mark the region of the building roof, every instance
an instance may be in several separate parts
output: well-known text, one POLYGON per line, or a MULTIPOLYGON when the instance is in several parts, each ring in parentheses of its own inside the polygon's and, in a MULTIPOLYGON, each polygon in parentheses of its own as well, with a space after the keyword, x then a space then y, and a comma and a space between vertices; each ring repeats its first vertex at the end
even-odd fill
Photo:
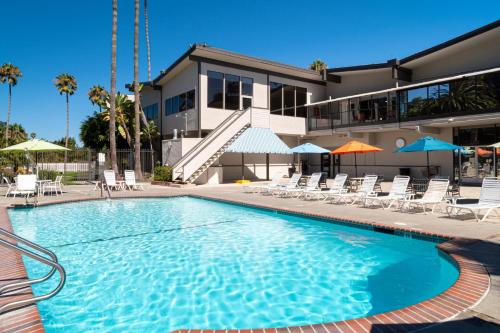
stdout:
POLYGON ((245 130, 228 148, 225 152, 242 153, 256 153, 260 154, 264 153, 275 154, 292 154, 288 146, 269 128, 262 128, 252 127, 245 130))
POLYGON ((152 82, 153 86, 159 83, 167 76, 175 71, 181 65, 190 61, 195 61, 210 62, 223 65, 229 65, 236 66, 243 69, 262 71, 282 76, 288 75, 291 78, 297 78, 307 80, 316 83, 323 84, 323 77, 319 72, 264 59, 245 55, 201 44, 196 44, 191 47, 167 68, 160 73, 152 82))
POLYGON ((480 35, 500 27, 500 20, 496 20, 496 21, 464 34, 449 40, 406 57, 399 60, 395 59, 388 60, 387 62, 352 66, 331 68, 326 71, 331 74, 345 72, 354 71, 373 70, 390 68, 398 61, 400 65, 402 65, 435 53, 452 46, 466 41, 472 38, 480 35))

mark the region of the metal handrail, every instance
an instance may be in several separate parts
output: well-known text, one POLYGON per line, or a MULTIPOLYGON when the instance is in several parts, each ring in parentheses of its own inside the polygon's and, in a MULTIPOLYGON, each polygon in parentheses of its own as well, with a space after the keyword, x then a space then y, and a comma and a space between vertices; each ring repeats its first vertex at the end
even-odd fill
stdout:
POLYGON ((223 128, 226 125, 232 120, 236 120, 237 119, 244 114, 247 110, 251 109, 250 106, 249 108, 242 110, 238 110, 234 112, 222 122, 215 128, 201 141, 191 148, 189 152, 183 156, 180 160, 175 163, 172 168, 174 169, 179 167, 179 165, 188 159, 191 159, 195 156, 191 156, 197 149, 207 142, 217 133, 219 129, 223 128))
POLYGON ((66 276, 65 270, 58 262, 57 257, 53 252, 30 241, 14 234, 4 229, 0 228, 0 234, 15 239, 17 243, 21 243, 49 256, 50 259, 41 255, 19 246, 16 244, 0 238, 0 245, 9 248, 51 267, 51 271, 43 277, 31 280, 12 283, 4 286, 0 290, 0 295, 11 289, 27 286, 48 280, 57 270, 60 276, 60 280, 57 286, 49 293, 43 295, 30 297, 24 300, 9 302, 0 307, 0 314, 17 307, 31 304, 48 299, 58 294, 65 284, 66 276))

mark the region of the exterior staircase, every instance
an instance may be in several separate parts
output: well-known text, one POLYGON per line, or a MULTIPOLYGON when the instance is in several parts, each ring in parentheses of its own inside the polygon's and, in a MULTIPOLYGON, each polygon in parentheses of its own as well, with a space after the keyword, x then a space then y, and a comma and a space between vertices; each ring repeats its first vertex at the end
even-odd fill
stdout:
POLYGON ((213 130, 201 141, 196 145, 173 166, 173 180, 188 183, 192 183, 208 169, 226 150, 247 128, 251 126, 251 108, 240 111, 235 111, 218 126, 213 130))

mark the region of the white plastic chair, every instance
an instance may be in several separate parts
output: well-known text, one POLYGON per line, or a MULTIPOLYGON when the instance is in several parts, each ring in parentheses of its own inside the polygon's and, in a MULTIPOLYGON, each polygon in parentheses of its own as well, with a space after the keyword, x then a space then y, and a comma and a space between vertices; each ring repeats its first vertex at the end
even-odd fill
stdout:
POLYGON ((407 196, 408 185, 410 180, 409 176, 398 175, 394 177, 394 178, 389 194, 385 196, 378 196, 378 192, 373 195, 369 195, 365 197, 365 206, 369 206, 379 204, 381 205, 383 209, 389 209, 395 203, 401 200, 404 200, 407 196), (389 204, 386 208, 385 204, 389 204))
POLYGON ((35 195, 37 189, 36 186, 36 182, 37 178, 36 175, 18 175, 17 178, 17 182, 16 189, 11 191, 10 194, 14 195, 14 197, 17 195, 26 196, 26 198, 30 196, 31 195, 35 195))
MULTIPOLYGON (((297 188, 302 175, 301 173, 294 173, 290 179, 289 180, 287 184, 283 185, 279 185, 266 193, 272 193, 270 194, 280 196, 287 190, 297 188)), ((264 195, 266 192, 263 192, 264 195)))
POLYGON ((313 173, 309 179, 308 180, 305 187, 303 188, 296 187, 292 188, 287 188, 282 191, 280 196, 283 197, 299 197, 303 196, 306 192, 306 191, 310 191, 317 190, 322 174, 323 173, 313 173))
POLYGON ((365 175, 360 188, 357 192, 352 193, 348 193, 344 192, 336 195, 332 195, 331 198, 337 200, 332 200, 338 203, 342 203, 349 204, 353 205, 361 200, 364 200, 365 196, 374 195, 374 188, 377 181, 378 177, 377 175, 365 175))
POLYGON ((121 190, 123 189, 122 184, 117 183, 115 174, 113 170, 104 170, 103 175, 104 173, 105 183, 103 184, 103 188, 107 188, 110 190, 121 190))
POLYGON ((332 185, 328 191, 322 191, 318 189, 314 190, 305 190, 304 193, 305 199, 309 198, 313 199, 318 198, 322 196, 324 200, 327 200, 330 196, 339 194, 343 192, 346 193, 347 189, 344 188, 347 179, 349 175, 341 173, 336 175, 333 181, 332 185))
POLYGON ((127 189, 132 190, 144 190, 143 185, 136 182, 135 173, 133 170, 126 170, 124 171, 125 181, 125 185, 127 189))
POLYGON ((12 191, 16 189, 16 185, 15 183, 11 183, 7 177, 4 176, 2 177, 4 181, 7 185, 8 186, 6 192, 5 197, 8 197, 9 193, 10 195, 12 191))
POLYGON ((252 193, 267 192, 279 186, 281 178, 283 178, 283 172, 278 172, 273 175, 273 176, 270 183, 266 184, 258 185, 252 185, 244 186, 242 190, 246 193, 252 193))
POLYGON ((483 179, 479 200, 478 203, 468 204, 451 204, 446 207, 446 211, 449 216, 454 215, 458 215, 462 210, 470 211, 474 216, 477 222, 481 222, 485 221, 489 214, 493 212, 496 209, 500 209, 500 179, 493 177, 487 177, 483 179), (480 220, 478 215, 482 210, 486 210, 486 212, 480 220))
POLYGON ((62 181, 63 177, 62 175, 58 175, 54 181, 45 183, 46 184, 42 184, 43 188, 42 189, 42 193, 49 192, 55 192, 56 196, 60 195, 59 194, 63 195, 62 188, 62 181))
POLYGON ((424 213, 426 213, 426 207, 431 204, 432 208, 431 213, 434 213, 435 208, 443 202, 448 190, 449 183, 449 179, 431 179, 428 187, 426 191, 421 199, 407 199, 402 202, 401 209, 405 209, 409 210, 413 207, 422 207, 424 213))

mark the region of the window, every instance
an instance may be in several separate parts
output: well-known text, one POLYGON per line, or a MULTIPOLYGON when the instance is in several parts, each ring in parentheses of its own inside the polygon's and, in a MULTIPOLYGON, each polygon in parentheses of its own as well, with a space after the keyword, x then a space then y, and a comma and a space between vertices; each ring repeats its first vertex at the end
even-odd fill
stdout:
POLYGON ((243 96, 253 96, 253 78, 241 77, 241 92, 243 96))
POLYGON ((224 75, 218 72, 208 71, 207 74, 208 78, 207 101, 207 106, 212 108, 216 108, 223 109, 223 101, 224 79, 224 75))
POLYGON ((307 116, 307 108, 303 105, 307 104, 307 90, 306 88, 296 87, 296 105, 297 107, 296 112, 296 116, 306 118, 307 116))
POLYGON ((172 99, 170 98, 166 100, 165 101, 165 115, 167 116, 173 114, 172 103, 172 99))
POLYGON ((179 111, 186 111, 187 109, 187 97, 185 92, 184 94, 178 95, 179 101, 179 111))
POLYGON ((286 116, 295 116, 295 86, 285 85, 283 87, 284 114, 286 116))
POLYGON ((225 109, 232 110, 239 110, 240 83, 239 76, 225 74, 225 109))
POLYGON ((192 109, 194 109, 196 104, 195 101, 195 90, 191 90, 186 93, 186 102, 187 110, 192 109))
POLYGON ((144 113, 148 121, 149 120, 156 120, 158 117, 158 105, 156 102, 155 104, 149 105, 143 108, 144 113))
POLYGON ((277 114, 281 115, 282 113, 282 83, 270 82, 270 112, 273 114, 277 114))
POLYGON ((174 96, 176 97, 172 97, 172 112, 174 113, 178 113, 179 111, 179 96, 174 96))

